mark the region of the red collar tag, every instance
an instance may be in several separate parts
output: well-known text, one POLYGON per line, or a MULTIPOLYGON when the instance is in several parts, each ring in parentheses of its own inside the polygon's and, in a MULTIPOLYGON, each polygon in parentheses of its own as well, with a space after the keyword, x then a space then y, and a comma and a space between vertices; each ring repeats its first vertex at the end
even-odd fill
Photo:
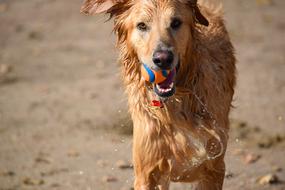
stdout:
POLYGON ((162 108, 164 107, 162 102, 158 100, 152 100, 151 105, 152 106, 162 108))

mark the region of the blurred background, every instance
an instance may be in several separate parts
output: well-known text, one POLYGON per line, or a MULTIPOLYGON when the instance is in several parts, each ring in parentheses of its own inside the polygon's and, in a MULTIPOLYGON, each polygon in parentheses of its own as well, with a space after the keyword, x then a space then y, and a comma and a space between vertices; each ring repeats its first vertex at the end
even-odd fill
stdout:
MULTIPOLYGON (((82 0, 0 0, 0 190, 131 190, 134 179, 131 160, 131 122, 127 113, 126 100, 120 78, 120 74, 116 59, 115 38, 112 32, 112 21, 105 23, 106 16, 90 17, 83 16, 79 12, 82 0)), ((225 189, 234 190, 285 190, 285 184, 285 27, 285 0, 228 0, 224 2, 226 23, 236 50, 238 74, 238 79, 231 117, 230 142, 226 158, 227 166, 225 189)), ((189 185, 173 184, 170 190, 185 190, 190 189, 189 185)))

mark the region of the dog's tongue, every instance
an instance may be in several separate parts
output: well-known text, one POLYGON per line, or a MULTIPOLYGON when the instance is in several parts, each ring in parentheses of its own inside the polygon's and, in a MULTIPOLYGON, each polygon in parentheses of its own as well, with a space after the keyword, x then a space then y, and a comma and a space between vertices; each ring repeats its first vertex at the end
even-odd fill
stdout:
POLYGON ((162 81, 164 82, 158 84, 160 88, 164 88, 165 89, 169 88, 169 87, 174 80, 175 78, 176 73, 176 69, 173 69, 169 74, 165 81, 162 81))

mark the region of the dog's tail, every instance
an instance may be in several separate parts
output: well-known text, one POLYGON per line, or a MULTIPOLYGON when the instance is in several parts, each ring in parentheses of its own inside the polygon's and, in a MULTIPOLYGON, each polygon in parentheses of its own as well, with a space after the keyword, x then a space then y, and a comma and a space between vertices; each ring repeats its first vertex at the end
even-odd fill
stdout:
POLYGON ((222 15, 224 13, 223 10, 223 5, 222 1, 224 0, 198 0, 198 5, 199 5, 206 8, 208 10, 212 13, 216 15, 222 15))

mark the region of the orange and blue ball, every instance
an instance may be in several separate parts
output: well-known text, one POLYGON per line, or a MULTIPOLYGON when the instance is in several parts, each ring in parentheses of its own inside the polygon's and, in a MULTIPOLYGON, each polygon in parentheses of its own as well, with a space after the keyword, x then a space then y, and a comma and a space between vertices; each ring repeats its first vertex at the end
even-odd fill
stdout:
POLYGON ((141 70, 142 76, 143 76, 145 80, 151 83, 153 83, 157 84, 161 83, 166 80, 170 72, 170 70, 154 70, 148 67, 147 65, 143 64, 142 63, 141 70))

